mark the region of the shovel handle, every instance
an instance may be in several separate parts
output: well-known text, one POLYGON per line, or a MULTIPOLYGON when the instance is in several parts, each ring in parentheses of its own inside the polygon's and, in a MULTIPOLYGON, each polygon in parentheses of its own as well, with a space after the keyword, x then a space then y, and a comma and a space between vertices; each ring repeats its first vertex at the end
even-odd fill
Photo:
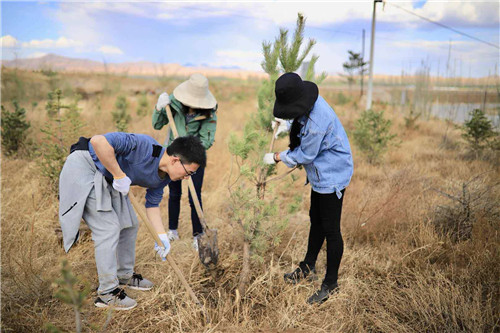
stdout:
MULTIPOLYGON (((128 196, 137 213, 138 213, 146 226, 148 230, 158 245, 162 244, 162 243, 157 232, 149 221, 145 212, 142 206, 140 205, 132 192, 129 192, 128 196)), ((167 255, 166 259, 173 269, 175 273, 193 300, 200 308, 204 309, 204 307, 196 296, 186 280, 184 276, 178 267, 171 255, 167 255)))
MULTIPOLYGON (((190 191, 195 207, 196 211, 204 230, 208 230, 208 229, 202 208, 194 186, 194 184, 191 178, 191 177, 188 178, 189 190, 190 191)), ((170 127, 174 135, 174 138, 177 138, 179 136, 173 117, 172 113, 169 107, 166 107, 166 113, 169 121, 170 127)))

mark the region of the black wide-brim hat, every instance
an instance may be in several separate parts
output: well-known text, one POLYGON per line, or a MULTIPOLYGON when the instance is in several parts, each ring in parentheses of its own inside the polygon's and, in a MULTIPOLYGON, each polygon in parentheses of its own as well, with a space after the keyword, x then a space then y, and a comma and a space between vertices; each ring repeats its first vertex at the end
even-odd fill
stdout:
POLYGON ((273 115, 278 118, 287 119, 292 119, 304 115, 307 111, 311 110, 318 97, 319 91, 317 86, 315 83, 308 81, 303 81, 297 73, 285 73, 276 81, 275 88, 275 94, 276 98, 274 106, 273 115))

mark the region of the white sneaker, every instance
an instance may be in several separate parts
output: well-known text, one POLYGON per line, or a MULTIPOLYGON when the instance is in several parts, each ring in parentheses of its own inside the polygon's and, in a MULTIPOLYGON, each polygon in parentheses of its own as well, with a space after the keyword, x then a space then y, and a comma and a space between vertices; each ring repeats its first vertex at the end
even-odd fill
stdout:
POLYGON ((193 239, 193 243, 192 245, 196 252, 198 252, 198 240, 201 236, 201 233, 200 235, 194 236, 193 239))
POLYGON ((180 238, 177 230, 170 230, 167 232, 167 236, 169 240, 170 241, 179 240, 180 238))

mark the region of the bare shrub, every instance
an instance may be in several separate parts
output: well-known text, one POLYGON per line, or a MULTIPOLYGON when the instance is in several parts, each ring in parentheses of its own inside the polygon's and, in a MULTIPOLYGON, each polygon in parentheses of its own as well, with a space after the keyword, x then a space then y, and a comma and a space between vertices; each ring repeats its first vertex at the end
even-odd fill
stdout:
POLYGON ((466 182, 463 182, 459 185, 452 185, 448 191, 453 194, 437 189, 433 189, 450 200, 452 204, 444 205, 440 205, 435 209, 434 216, 431 220, 438 233, 442 236, 448 237, 454 242, 458 242, 470 239, 472 235, 474 224, 478 219, 485 219, 493 223, 498 223, 500 220, 499 196, 497 192, 500 182, 490 184, 483 175, 479 175, 466 182))

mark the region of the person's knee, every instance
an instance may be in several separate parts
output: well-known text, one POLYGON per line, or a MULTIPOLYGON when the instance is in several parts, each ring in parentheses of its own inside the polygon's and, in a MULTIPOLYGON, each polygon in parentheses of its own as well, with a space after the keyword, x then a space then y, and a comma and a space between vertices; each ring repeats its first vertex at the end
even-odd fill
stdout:
POLYGON ((325 235, 327 239, 330 239, 334 241, 342 241, 342 235, 339 229, 335 229, 331 230, 327 230, 325 231, 325 235))

